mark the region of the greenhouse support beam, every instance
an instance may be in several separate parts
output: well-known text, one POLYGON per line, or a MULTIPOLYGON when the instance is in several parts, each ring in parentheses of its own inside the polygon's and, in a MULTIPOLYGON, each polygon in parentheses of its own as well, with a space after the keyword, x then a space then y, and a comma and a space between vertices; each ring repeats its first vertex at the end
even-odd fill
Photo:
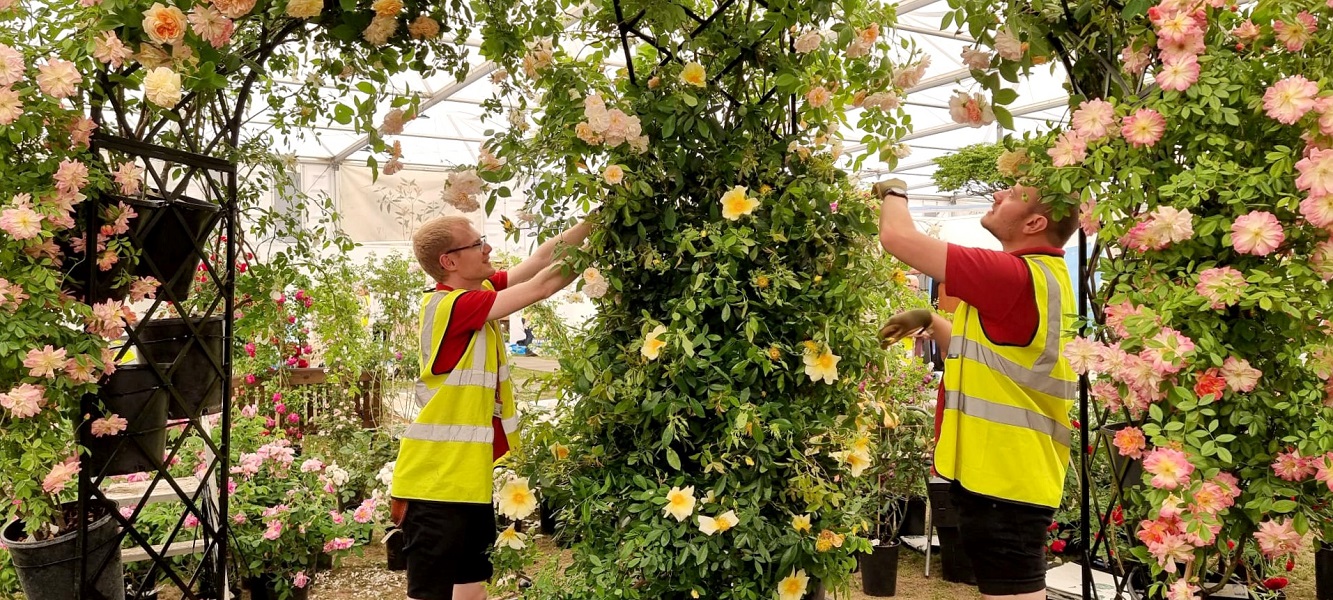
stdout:
POLYGON ((939 0, 907 0, 909 1, 899 3, 895 5, 896 13, 898 17, 903 17, 902 16, 917 10, 936 3, 939 0))
POLYGON ((965 35, 946 32, 936 29, 931 29, 898 23, 893 26, 893 29, 927 36, 940 38, 969 43, 976 43, 975 39, 965 35))
MULTIPOLYGON (((1068 98, 1058 98, 1044 101, 1015 108, 1011 112, 1012 116, 1017 117, 1033 113, 1068 106, 1068 98)), ((938 126, 919 130, 905 136, 898 141, 902 142, 928 137, 966 128, 970 125, 959 123, 948 123, 938 126)), ((865 144, 855 144, 846 147, 844 151, 848 154, 860 152, 866 149, 865 144)))
MULTIPOLYGON (((423 114, 430 108, 448 99, 462 90, 498 69, 498 65, 492 61, 488 61, 472 68, 463 80, 454 83, 439 90, 418 106, 417 114, 423 114)), ((350 143, 330 159, 331 164, 338 165, 368 144, 370 140, 369 134, 363 134, 350 143)))

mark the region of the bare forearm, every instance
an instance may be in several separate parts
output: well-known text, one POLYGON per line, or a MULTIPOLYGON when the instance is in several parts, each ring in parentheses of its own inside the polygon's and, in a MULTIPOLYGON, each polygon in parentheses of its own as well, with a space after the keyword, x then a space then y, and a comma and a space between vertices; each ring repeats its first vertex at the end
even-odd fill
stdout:
POLYGON ((542 268, 549 266, 558 245, 571 245, 576 246, 581 245, 590 232, 591 224, 588 219, 584 219, 575 225, 542 243, 534 253, 531 258, 539 261, 542 268))
POLYGON ((568 269, 562 264, 553 264, 548 266, 539 273, 538 278, 545 297, 548 298, 567 286, 576 278, 576 274, 572 270, 568 269))
POLYGON ((896 254, 897 247, 901 242, 905 234, 916 232, 915 225, 904 198, 888 195, 882 199, 880 214, 880 238, 882 246, 891 254, 896 254))
POLYGON ((510 285, 520 283, 536 276, 543 270, 550 267, 555 255, 557 247, 567 244, 572 245, 581 245, 588 235, 592 226, 587 218, 579 223, 542 243, 531 255, 509 271, 510 285))

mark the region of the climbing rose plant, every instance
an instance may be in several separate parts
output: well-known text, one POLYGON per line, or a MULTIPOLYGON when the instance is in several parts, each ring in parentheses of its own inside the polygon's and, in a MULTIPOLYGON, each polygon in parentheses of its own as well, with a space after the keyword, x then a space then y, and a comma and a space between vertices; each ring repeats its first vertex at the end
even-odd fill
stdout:
MULTIPOLYGON (((861 499, 852 483, 872 459, 865 442, 884 421, 880 406, 857 390, 868 364, 886 364, 874 336, 877 322, 895 308, 883 300, 894 286, 891 262, 877 254, 875 203, 841 171, 841 128, 856 124, 874 147, 892 157, 906 128, 900 107, 906 90, 917 83, 926 66, 891 36, 892 9, 866 2, 771 5, 594 2, 573 20, 550 2, 516 4, 499 0, 482 3, 486 24, 483 52, 504 69, 497 78, 513 106, 539 109, 510 112, 511 128, 486 145, 497 160, 477 172, 493 185, 516 177, 528 184, 525 220, 557 228, 562 219, 600 204, 587 248, 568 250, 581 274, 581 289, 599 308, 576 352, 562 358, 563 381, 577 401, 556 431, 542 434, 560 483, 537 491, 563 510, 563 532, 575 542, 573 564, 546 593, 556 597, 615 596, 630 598, 799 598, 817 584, 845 585, 857 551, 868 549, 861 499), (603 61, 625 57, 616 24, 619 14, 641 34, 629 36, 631 66, 608 74, 603 61), (864 106, 855 122, 847 113, 864 106)), ((512 539, 496 551, 499 562, 519 549, 512 539)))

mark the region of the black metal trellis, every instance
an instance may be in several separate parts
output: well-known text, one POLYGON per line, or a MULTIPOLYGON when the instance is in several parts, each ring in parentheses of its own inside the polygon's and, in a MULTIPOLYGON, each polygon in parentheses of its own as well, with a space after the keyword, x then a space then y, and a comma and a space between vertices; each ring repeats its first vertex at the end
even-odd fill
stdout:
MULTIPOLYGON (((113 482, 110 466, 80 471, 78 510, 82 515, 92 501, 118 508, 111 515, 121 530, 114 542, 127 548, 100 560, 90 560, 91 547, 79 557, 80 598, 103 597, 89 584, 106 569, 122 567, 122 560, 148 565, 126 591, 134 597, 152 594, 160 580, 172 583, 184 598, 226 598, 229 592, 227 579, 228 489, 235 263, 238 243, 237 170, 233 160, 209 154, 238 145, 240 118, 248 96, 249 80, 234 104, 224 92, 194 96, 194 121, 182 119, 181 108, 162 114, 140 107, 138 124, 131 126, 123 93, 104 72, 90 113, 99 130, 92 138, 92 152, 113 170, 126 161, 141 166, 145 180, 136 199, 98 193, 83 206, 85 258, 74 273, 83 277, 83 298, 91 303, 124 297, 92 259, 96 252, 103 210, 122 201, 137 202, 139 213, 125 240, 140 254, 132 272, 138 277, 155 277, 160 284, 153 301, 127 329, 127 338, 116 354, 117 362, 135 356, 141 363, 135 368, 149 383, 147 403, 165 402, 168 410, 181 417, 165 428, 172 434, 163 456, 150 456, 161 450, 136 438, 117 439, 109 448, 108 464, 130 452, 161 461, 147 469, 147 480, 134 485, 113 482), (182 508, 174 521, 156 531, 140 519, 147 504, 174 501, 182 508), (194 476, 174 473, 171 467, 189 449, 197 449, 201 455, 194 476)), ((84 412, 96 411, 105 399, 93 394, 84 398, 84 412)), ((79 428, 79 442, 86 446, 94 439, 87 419, 79 428)), ((87 522, 80 522, 79 543, 86 548, 87 522)))
MULTIPOLYGON (((1108 600, 1138 599, 1138 594, 1132 587, 1132 581, 1143 567, 1132 562, 1127 565, 1124 557, 1116 554, 1114 537, 1126 535, 1133 527, 1123 521, 1122 503, 1129 488, 1135 484, 1131 460, 1118 461, 1109 436, 1102 434, 1111 416, 1110 409, 1095 411, 1091 404, 1089 378, 1084 374, 1079 381, 1078 401, 1081 445, 1078 472, 1080 500, 1080 536, 1082 543, 1082 594, 1085 599, 1108 600), (1112 475, 1107 498, 1100 498, 1096 494, 1101 484, 1094 480, 1095 463, 1102 459, 1111 465, 1112 475), (1093 572, 1095 566, 1102 566, 1111 578, 1114 588, 1110 596, 1103 595, 1095 585, 1093 572), (1091 420, 1095 414, 1098 430, 1092 429, 1091 420), (1091 531, 1095 519, 1098 532, 1091 531), (1121 519, 1116 519, 1117 509, 1121 511, 1121 519)), ((1092 240, 1080 229, 1078 249, 1079 321, 1084 324, 1079 335, 1090 335, 1090 322, 1103 323, 1104 316, 1094 299, 1098 291, 1096 276, 1097 262, 1106 248, 1098 241, 1092 240)))
MULTIPOLYGON (((772 101, 778 94, 776 83, 748 98, 743 94, 733 94, 720 86, 725 77, 732 75, 743 81, 742 65, 748 64, 753 68, 764 68, 761 58, 765 44, 772 44, 775 52, 794 53, 792 36, 782 30, 774 31, 775 25, 771 25, 750 44, 738 46, 735 54, 716 72, 708 68, 710 75, 707 85, 716 89, 727 101, 727 107, 734 114, 750 106, 758 106, 772 101)), ((662 57, 650 74, 673 62, 685 65, 679 54, 679 44, 674 49, 662 39, 644 31, 640 24, 646 14, 645 8, 626 20, 620 0, 612 0, 622 49, 626 58, 627 72, 631 85, 642 85, 635 71, 632 38, 653 47, 662 57)), ((685 5, 677 5, 696 25, 686 37, 694 38, 704 33, 737 4, 738 0, 724 0, 707 16, 701 16, 685 5)), ((787 106, 786 119, 779 129, 774 129, 771 124, 764 127, 774 140, 780 142, 784 140, 784 135, 793 135, 799 131, 799 121, 794 94, 779 101, 787 106)), ((752 17, 757 6, 768 10, 766 0, 749 0, 740 16, 748 21, 752 17)), ((742 124, 736 123, 732 128, 739 128, 742 124)), ((723 123, 715 122, 720 130, 723 123)))
MULTIPOLYGON (((255 45, 240 51, 242 72, 218 72, 236 86, 214 91, 190 91, 171 109, 151 108, 144 99, 137 106, 119 83, 144 66, 134 62, 113 72, 102 71, 92 87, 91 117, 97 126, 90 149, 112 170, 124 162, 140 164, 146 178, 137 198, 159 208, 140 215, 127 236, 131 246, 142 251, 158 233, 169 232, 163 253, 141 253, 134 268, 136 276, 152 276, 161 283, 153 302, 128 329, 126 341, 117 354, 117 361, 134 353, 152 382, 152 395, 165 395, 168 408, 183 417, 171 424, 179 430, 144 485, 112 488, 109 471, 80 470, 78 506, 81 515, 90 501, 125 503, 111 513, 121 530, 114 542, 131 541, 122 558, 144 561, 149 566, 129 592, 136 597, 152 593, 160 579, 168 580, 188 599, 230 597, 228 562, 230 444, 236 261, 240 236, 236 158, 245 112, 263 63, 303 25, 295 20, 275 30, 263 29, 255 45), (146 504, 165 501, 178 502, 183 508, 173 524, 156 534, 138 520, 146 504), (200 464, 192 477, 174 476, 170 466, 193 444, 201 448, 200 464), (184 533, 189 518, 197 521, 197 537, 184 533), (146 340, 147 332, 166 323, 167 332, 146 340), (179 565, 177 555, 200 555, 179 565), (164 319, 173 313, 181 317, 177 322, 164 319)), ((102 209, 123 199, 99 194, 83 206, 85 259, 69 272, 83 278, 83 298, 91 303, 119 295, 91 257, 96 251, 102 209)), ((78 530, 80 598, 104 597, 88 583, 106 569, 121 566, 114 553, 105 560, 88 560, 97 549, 87 547, 87 521, 81 518, 78 530)), ((115 442, 110 457, 145 449, 137 438, 115 442)), ((89 422, 83 422, 78 433, 81 445, 92 439, 89 422)), ((84 398, 84 406, 95 409, 100 403, 97 394, 84 398)))
MULTIPOLYGON (((141 221, 127 233, 131 245, 141 251, 134 273, 154 277, 161 283, 154 300, 127 332, 127 340, 117 353, 117 360, 138 356, 152 384, 150 402, 166 402, 170 411, 186 415, 167 429, 177 429, 161 460, 145 485, 113 485, 108 467, 80 472, 80 512, 89 500, 114 501, 123 512, 112 513, 122 530, 115 540, 132 542, 121 557, 150 565, 130 592, 137 597, 152 592, 161 578, 172 582, 185 598, 222 598, 226 595, 227 484, 231 395, 231 333, 233 325, 236 228, 236 170, 234 164, 218 158, 98 132, 93 139, 93 151, 114 165, 124 162, 142 163, 147 182, 139 196, 156 201, 161 208, 137 217, 141 221), (156 533, 138 520, 147 503, 173 501, 183 507, 174 524, 156 533), (201 446, 201 464, 194 477, 173 475, 171 465, 192 444, 201 446), (170 311, 182 316, 162 349, 162 339, 148 340, 146 332, 163 324, 170 311), (209 250, 220 229, 227 258, 221 260, 209 250), (208 213, 206 206, 213 206, 213 213, 200 220, 187 219, 187 208, 208 213), (186 232, 194 239, 158 235, 156 247, 149 241, 162 232, 186 232), (196 563, 176 564, 181 554, 202 554, 196 563), (190 517, 198 521, 196 538, 186 528, 190 517), (208 398, 219 398, 218 407, 209 407, 208 398), (193 303, 187 302, 186 293, 194 293, 193 303), (220 330, 206 325, 221 321, 220 330)), ((101 210, 122 200, 116 196, 97 196, 86 203, 86 248, 94 250, 101 210)), ((97 597, 86 582, 120 560, 89 561, 87 553, 80 558, 81 597, 97 597)), ((110 284, 92 260, 86 260, 88 299, 108 297, 110 284)), ((143 447, 138 439, 126 438, 113 446, 108 462, 127 452, 151 453, 157 449, 143 447)), ((87 422, 79 428, 81 444, 93 440, 87 422)), ((85 398, 85 406, 99 405, 98 395, 85 398)), ((179 137, 192 137, 182 126, 179 137)), ((94 119, 100 121, 100 111, 94 108, 94 119)))

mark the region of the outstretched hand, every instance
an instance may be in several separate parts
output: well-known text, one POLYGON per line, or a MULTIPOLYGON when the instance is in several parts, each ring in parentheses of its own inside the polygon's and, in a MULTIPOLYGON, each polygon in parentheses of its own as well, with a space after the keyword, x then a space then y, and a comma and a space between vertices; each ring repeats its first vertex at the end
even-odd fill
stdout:
POLYGON ((904 194, 907 186, 906 182, 898 177, 876 182, 872 187, 872 192, 876 198, 882 198, 892 190, 899 194, 904 194))
POLYGON ((895 314, 880 330, 881 346, 885 348, 907 337, 914 336, 929 331, 933 322, 933 313, 927 309, 916 309, 895 314))

